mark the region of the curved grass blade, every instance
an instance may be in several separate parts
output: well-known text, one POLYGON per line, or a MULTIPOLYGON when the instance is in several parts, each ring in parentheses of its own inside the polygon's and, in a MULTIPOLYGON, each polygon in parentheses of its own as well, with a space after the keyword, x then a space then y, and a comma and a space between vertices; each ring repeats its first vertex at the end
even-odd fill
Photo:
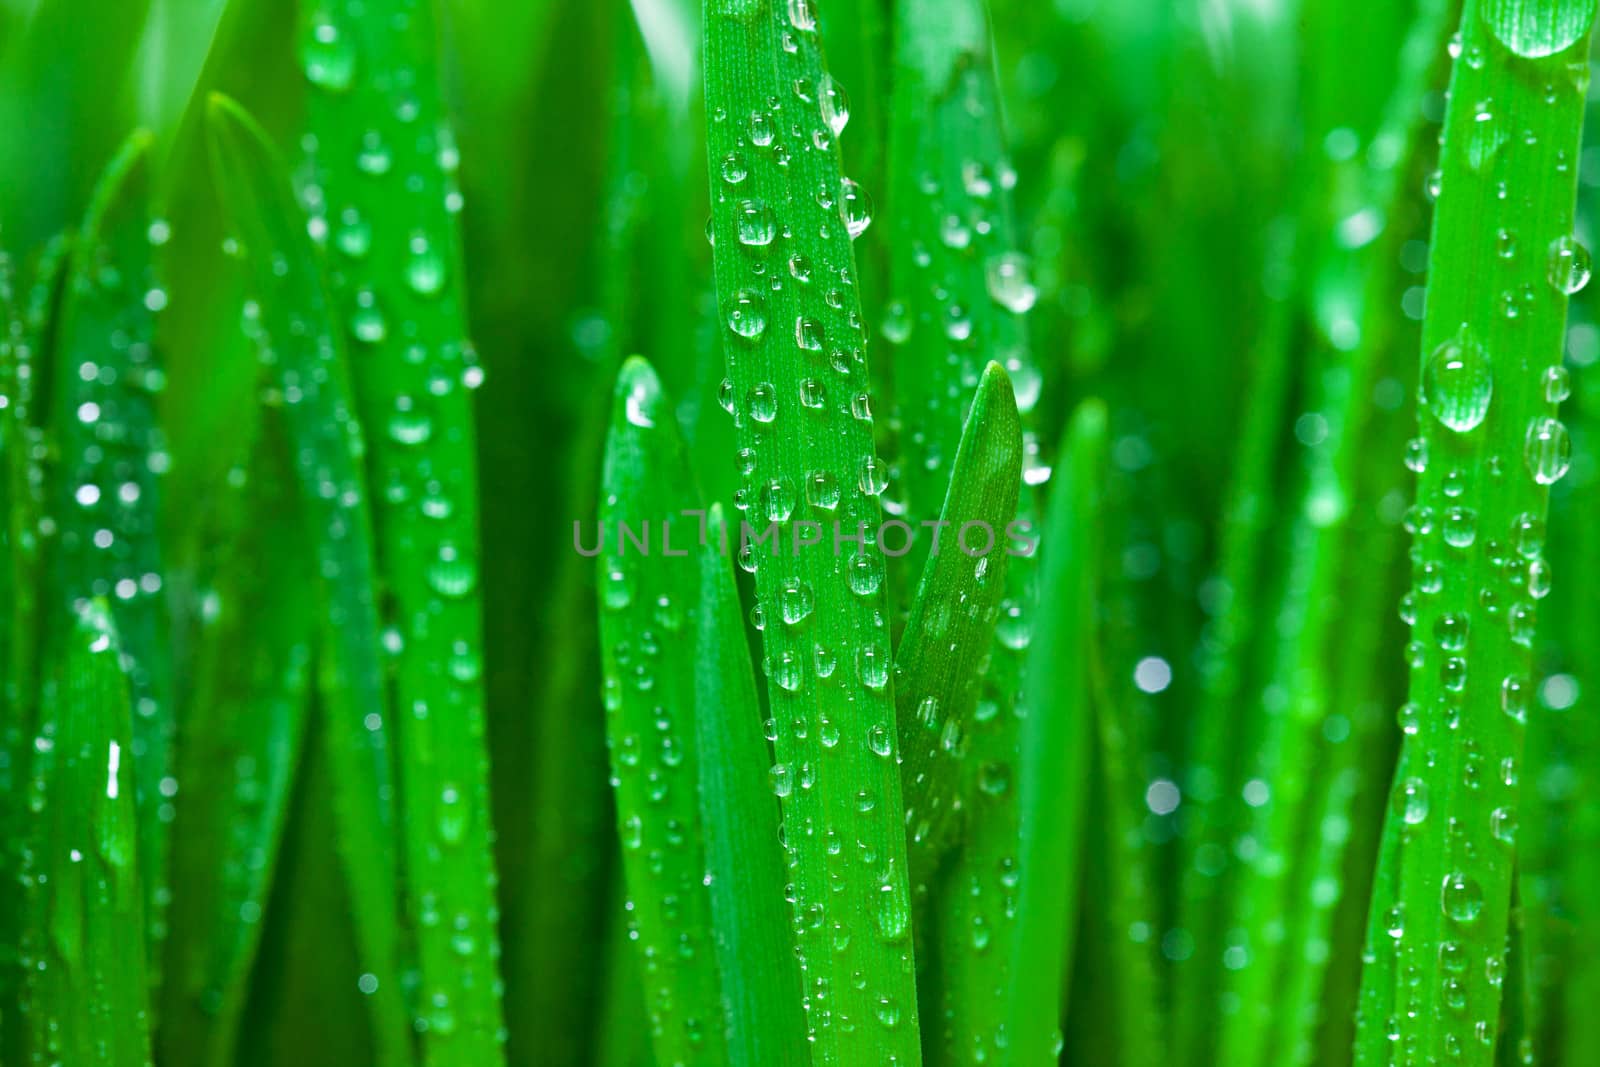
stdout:
POLYGON ((978 784, 988 792, 1000 787, 1006 772, 991 766, 979 769, 980 783, 965 775, 966 739, 981 693, 981 683, 1006 582, 1023 462, 1022 429, 1010 381, 999 365, 991 362, 983 373, 951 468, 949 487, 937 530, 942 535, 927 560, 896 657, 896 710, 906 815, 908 863, 913 887, 923 893, 957 832, 969 786, 978 784))
POLYGON ((1092 727, 1088 662, 1094 619, 1098 558, 1097 524, 1108 444, 1108 415, 1103 403, 1090 399, 1079 406, 1067 428, 1046 521, 1047 541, 1042 547, 1039 612, 1027 664, 1028 716, 1023 722, 1017 785, 1021 820, 1016 867, 1016 919, 1012 933, 1010 979, 1004 1008, 1011 1062, 1031 1065, 1056 1061, 1061 1043, 1060 1019, 1076 920, 1079 849, 1084 824, 1092 727))
POLYGON ((653 370, 641 358, 627 360, 619 374, 602 480, 598 584, 607 727, 632 935, 642 954, 646 1002, 657 1060, 663 1063, 724 1062, 723 1005, 718 984, 710 897, 702 883, 707 869, 698 794, 695 711, 697 678, 692 658, 663 655, 692 619, 701 584, 688 522, 680 513, 694 498, 686 453, 671 410, 653 370))
POLYGON ((134 699, 132 749, 147 936, 147 970, 153 989, 159 987, 161 947, 166 932, 167 870, 175 783, 172 747, 175 720, 170 629, 158 535, 159 477, 167 465, 164 441, 156 421, 155 402, 164 380, 153 349, 153 314, 166 299, 153 275, 149 182, 150 134, 141 131, 131 136, 107 168, 74 245, 61 304, 50 378, 50 434, 58 457, 48 495, 56 527, 47 560, 46 642, 55 640, 55 627, 71 626, 76 612, 95 597, 106 598, 114 617, 134 699))
POLYGON ((1414 512, 1414 591, 1405 608, 1414 624, 1409 705, 1402 712, 1409 775, 1398 782, 1386 833, 1398 839, 1398 899, 1374 898, 1375 914, 1393 913, 1398 936, 1368 948, 1379 957, 1365 975, 1358 1062, 1384 1062, 1395 1053, 1387 1020, 1394 1015, 1400 1056, 1490 1064, 1499 1029, 1523 743, 1537 605, 1547 574, 1541 553, 1549 489, 1571 462, 1567 432, 1555 417, 1568 295, 1588 280, 1588 257, 1571 235, 1588 42, 1596 8, 1592 2, 1561 2, 1526 20, 1527 8, 1494 0, 1468 0, 1462 17, 1461 54, 1452 71, 1430 260, 1429 294, 1423 330, 1421 430, 1412 462, 1420 471, 1414 512), (1391 974, 1401 977, 1391 992, 1374 988, 1391 974), (1385 999, 1390 1010, 1365 1014, 1366 1005, 1385 999))
POLYGON ((105 600, 97 599, 87 604, 57 646, 60 658, 49 665, 42 695, 43 717, 36 739, 31 804, 36 816, 29 880, 32 924, 26 1014, 32 1027, 32 1054, 51 1061, 97 1067, 142 1067, 150 1062, 145 943, 133 932, 145 930, 138 838, 144 824, 136 813, 130 686, 105 600))
POLYGON ((862 321, 851 241, 871 220, 864 191, 842 176, 836 141, 846 118, 817 39, 814 5, 808 1, 708 0, 705 8, 707 111, 715 269, 729 376, 724 385, 725 405, 734 415, 743 481, 736 497, 750 524, 772 540, 741 546, 741 558, 755 573, 771 714, 777 729, 774 776, 782 807, 813 1063, 849 1064, 892 1059, 905 1067, 919 1063, 917 1012, 900 780, 893 757, 896 738, 883 558, 875 539, 888 467, 874 452, 862 321), (797 536, 813 543, 791 552, 797 536))
POLYGON ((696 759, 716 953, 728 1022, 729 1063, 743 1067, 798 1067, 808 1061, 798 973, 793 955, 776 803, 768 775, 770 751, 761 733, 761 708, 749 657, 739 599, 728 563, 719 546, 725 543, 726 529, 720 505, 711 506, 707 540, 699 552, 700 582, 695 718, 696 759))
POLYGON ((456 176, 460 156, 440 97, 433 5, 347 5, 319 2, 300 7, 300 57, 309 92, 310 160, 316 181, 305 199, 332 234, 331 281, 344 328, 360 356, 351 364, 357 413, 371 432, 366 463, 369 484, 378 489, 373 508, 380 578, 386 593, 386 625, 401 638, 395 668, 397 760, 407 911, 414 929, 420 982, 415 1022, 428 1065, 501 1063, 504 1038, 484 712, 476 458, 472 392, 483 379, 467 331, 457 219, 462 202, 456 176))
POLYGON ((270 379, 266 401, 281 407, 307 525, 302 536, 313 546, 322 588, 323 612, 319 622, 329 649, 320 685, 327 707, 325 731, 335 792, 335 819, 365 976, 360 981, 369 994, 375 1045, 382 1065, 411 1063, 411 1040, 400 997, 401 959, 398 886, 388 708, 379 632, 370 520, 359 459, 363 450, 360 426, 352 410, 343 351, 322 283, 321 265, 306 233, 281 162, 255 122, 234 102, 217 94, 210 99, 208 123, 219 187, 249 250, 258 300, 250 324, 257 331, 270 379))
POLYGON ((304 740, 311 695, 316 578, 301 547, 305 525, 280 416, 268 408, 241 486, 230 485, 220 507, 220 563, 204 588, 193 691, 178 757, 184 804, 173 856, 173 920, 159 1042, 164 1062, 220 1066, 232 1063, 263 927, 304 740))

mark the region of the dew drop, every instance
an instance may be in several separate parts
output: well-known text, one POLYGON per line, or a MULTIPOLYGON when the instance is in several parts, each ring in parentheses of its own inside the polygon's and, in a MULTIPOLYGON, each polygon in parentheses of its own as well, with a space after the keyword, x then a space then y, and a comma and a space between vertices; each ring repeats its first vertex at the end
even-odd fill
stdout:
POLYGON ((1492 395, 1493 383, 1488 354, 1464 324, 1457 334, 1435 348, 1424 369, 1423 388, 1429 410, 1442 425, 1456 432, 1470 432, 1482 423, 1487 413, 1492 395))

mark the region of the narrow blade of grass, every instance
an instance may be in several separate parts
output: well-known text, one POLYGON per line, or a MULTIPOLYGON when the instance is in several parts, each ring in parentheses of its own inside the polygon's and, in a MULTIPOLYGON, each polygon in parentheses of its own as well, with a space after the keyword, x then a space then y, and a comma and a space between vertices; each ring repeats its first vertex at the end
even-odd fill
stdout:
POLYGON ((912 1067, 920 1061, 901 786, 894 755, 896 736, 883 556, 874 542, 888 467, 874 454, 863 327, 851 241, 871 221, 866 192, 842 176, 836 140, 848 117, 823 60, 812 3, 763 4, 749 0, 708 0, 705 9, 707 110, 714 260, 728 371, 724 404, 733 414, 743 477, 735 502, 772 542, 745 546, 740 557, 755 571, 771 715, 776 726, 775 783, 782 805, 813 1063, 851 1064, 888 1059, 912 1067), (795 553, 787 550, 811 522, 817 542, 795 553))
POLYGON ((359 458, 363 448, 360 425, 352 409, 344 353, 323 286, 321 265, 309 240, 283 165, 255 122, 233 101, 214 95, 208 119, 218 183, 247 246, 258 300, 253 320, 269 373, 268 401, 281 406, 305 514, 304 545, 314 555, 321 579, 323 611, 318 622, 329 650, 320 683, 326 705, 326 735, 335 793, 335 819, 365 976, 358 980, 369 994, 375 1043, 382 1065, 411 1063, 411 1041, 401 998, 401 934, 396 890, 399 883, 389 733, 391 726, 380 643, 370 517, 359 458))
POLYGON ((1093 742, 1088 657, 1095 610, 1098 552, 1096 529, 1108 446, 1108 416, 1103 403, 1089 399, 1073 415, 1063 441, 1045 527, 1049 539, 1041 546, 1040 609, 1031 642, 1026 678, 1028 715, 1023 724, 1018 773, 1020 836, 1015 870, 1017 918, 1012 931, 1010 981, 1005 1004, 1005 1023, 1013 1063, 1053 1063, 1061 1046, 1060 1017, 1076 922, 1079 851, 1086 811, 1089 745, 1093 742))
POLYGON ((136 811, 130 686, 105 600, 96 599, 85 607, 61 642, 42 695, 43 717, 36 739, 31 804, 36 816, 29 883, 32 900, 27 1012, 34 1054, 59 1062, 110 1067, 150 1062, 145 945, 137 933, 145 928, 138 837, 143 825, 136 811))
POLYGON ((380 578, 387 593, 385 622, 401 643, 395 658, 396 754, 407 911, 416 941, 419 988, 414 1021, 428 1065, 488 1065, 503 1061, 499 944, 484 715, 475 432, 471 395, 483 377, 468 339, 459 233, 459 153, 440 97, 433 5, 413 5, 402 14, 387 7, 307 3, 300 13, 300 60, 308 83, 309 149, 316 184, 305 198, 332 238, 331 278, 341 322, 359 357, 351 364, 357 413, 371 432, 365 466, 375 493, 373 509, 380 578))
POLYGON ((50 579, 46 640, 56 626, 72 626, 75 612, 95 596, 111 604, 137 710, 133 719, 135 800, 140 820, 140 868, 145 894, 147 972, 154 988, 159 987, 161 947, 166 931, 167 871, 175 784, 172 745, 175 721, 170 630, 158 536, 159 477, 168 463, 154 408, 164 378, 153 349, 153 313, 165 300, 153 273, 149 176, 150 135, 132 135, 106 169, 75 242, 60 310, 50 373, 50 432, 57 456, 49 497, 56 525, 45 575, 50 579))
POLYGON ((990 363, 981 378, 950 472, 949 488, 939 520, 940 546, 929 554, 896 657, 896 699, 911 881, 916 893, 925 894, 936 868, 957 833, 967 796, 964 786, 976 785, 987 791, 1009 788, 1009 766, 985 766, 974 776, 965 776, 966 739, 981 693, 983 668, 991 654, 994 626, 1004 594, 1023 463, 1021 424, 1009 378, 998 364, 990 363))
POLYGON ((1393 914, 1394 936, 1378 939, 1364 984, 1400 977, 1392 991, 1364 991, 1363 1006, 1387 998, 1387 1010, 1363 1016, 1358 1051, 1369 1061, 1384 1061, 1396 1040, 1401 1055, 1488 1064, 1498 1038, 1526 713, 1531 693, 1531 646, 1546 574, 1542 553, 1548 486, 1564 475, 1570 459, 1567 431, 1553 416, 1562 392, 1549 382, 1562 351, 1568 295, 1588 280, 1588 256, 1571 237, 1588 42, 1596 5, 1588 2, 1558 2, 1529 20, 1525 8, 1492 0, 1467 0, 1445 124, 1422 350, 1421 432, 1412 459, 1419 472, 1416 507, 1408 518, 1414 541, 1410 702, 1401 714, 1410 773, 1398 782, 1385 833, 1398 842, 1398 899, 1374 898, 1375 914, 1393 914))
POLYGON ((699 630, 695 682, 695 749, 717 962, 727 1018, 729 1062, 742 1067, 796 1067, 807 1062, 799 977, 789 931, 792 917, 784 900, 784 870, 777 805, 768 774, 771 753, 761 733, 761 708, 749 657, 739 599, 728 561, 720 550, 727 532, 720 505, 712 505, 706 542, 700 550, 699 630))
MULTIPOLYGON (((39 258, 31 285, 17 294, 5 354, 3 392, 7 403, 0 415, 7 493, 5 561, 10 596, 4 607, 8 640, 4 670, 5 722, 3 732, 14 786, 7 795, 17 799, 27 775, 38 718, 39 655, 42 631, 40 606, 42 562, 41 521, 46 512, 46 481, 43 464, 47 451, 43 428, 34 409, 40 367, 49 363, 58 298, 72 243, 62 235, 49 243, 39 258)), ((0 1058, 21 1058, 27 1027, 14 1008, 23 976, 18 958, 27 916, 19 895, 22 889, 20 870, 28 836, 20 822, 8 826, 5 877, 0 879, 0 916, 8 916, 6 948, 0 950, 0 1058)), ((18 821, 26 818, 20 806, 13 814, 18 821)))
POLYGON ((662 654, 691 626, 701 587, 693 547, 698 528, 680 513, 695 502, 682 440, 656 375, 642 359, 630 359, 619 374, 602 481, 598 583, 607 728, 632 937, 642 954, 644 991, 656 1056, 662 1064, 727 1059, 710 900, 703 881, 707 868, 698 794, 695 710, 696 678, 693 660, 662 654), (642 548, 630 535, 646 537, 642 548))
POLYGON ((306 731, 317 615, 316 575, 301 547, 305 525, 280 417, 268 408, 250 461, 238 469, 244 484, 230 485, 217 509, 221 558, 204 585, 193 690, 178 749, 183 811, 173 857, 173 918, 160 1045, 164 1061, 218 1067, 232 1063, 271 890, 306 731))

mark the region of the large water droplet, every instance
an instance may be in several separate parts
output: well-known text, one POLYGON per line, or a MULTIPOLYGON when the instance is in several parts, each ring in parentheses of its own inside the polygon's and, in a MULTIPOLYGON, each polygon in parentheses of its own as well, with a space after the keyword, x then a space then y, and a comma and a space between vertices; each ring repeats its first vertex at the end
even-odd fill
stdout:
POLYGON ((1475 880, 1460 872, 1452 872, 1445 877, 1442 888, 1441 902, 1444 913, 1452 920, 1462 923, 1470 923, 1476 920, 1482 909, 1484 901, 1481 887, 1475 880))
POLYGON ((1439 422, 1455 432, 1470 432, 1482 423, 1488 411, 1493 391, 1493 382, 1488 354, 1464 324, 1457 334, 1436 347, 1424 367, 1423 388, 1428 408, 1439 422))
POLYGON ((1595 5, 1587 0, 1552 0, 1546 3, 1533 3, 1528 0, 1484 0, 1479 9, 1479 17, 1492 35, 1514 54, 1526 58, 1538 58, 1554 55, 1570 48, 1586 35, 1594 17, 1595 5))
POLYGON ((1583 289, 1590 279, 1592 270, 1590 253, 1577 239, 1569 235, 1563 235, 1552 242, 1548 249, 1547 278, 1552 287, 1563 294, 1572 295, 1583 289))

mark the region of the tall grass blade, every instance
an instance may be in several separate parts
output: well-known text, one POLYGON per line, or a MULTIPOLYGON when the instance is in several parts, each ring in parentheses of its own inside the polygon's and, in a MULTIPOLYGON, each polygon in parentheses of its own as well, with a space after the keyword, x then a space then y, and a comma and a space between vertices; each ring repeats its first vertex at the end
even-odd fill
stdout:
POLYGON ((658 379, 647 363, 637 358, 625 362, 618 380, 602 478, 604 496, 599 515, 598 590, 607 729, 628 899, 629 932, 641 955, 641 973, 656 1058, 660 1063, 727 1061, 710 896, 704 884, 707 860, 699 797, 694 659, 662 654, 676 641, 693 637, 700 583, 695 542, 699 527, 682 512, 696 502, 684 447, 658 379))
POLYGON ((381 1065, 406 1064, 412 1061, 411 1039, 401 999, 402 938, 398 900, 397 818, 390 761, 392 718, 385 688, 370 517, 360 459, 364 446, 352 404, 343 347, 324 289, 321 266, 292 195, 284 167, 257 124, 231 99, 213 96, 207 119, 219 186, 247 246, 257 299, 250 325, 257 331, 268 380, 266 399, 282 412, 305 518, 302 544, 314 555, 321 582, 322 609, 317 624, 328 651, 318 684, 326 703, 324 728, 334 791, 335 818, 364 974, 358 980, 371 1005, 374 1042, 381 1065))
POLYGON ((824 61, 811 1, 708 0, 705 8, 707 112, 714 262, 728 371, 724 405, 733 413, 743 478, 736 499, 757 531, 772 530, 773 541, 741 547, 741 560, 755 572, 771 716, 776 726, 774 777, 783 810, 813 1063, 832 1065, 889 1059, 910 1067, 920 1062, 901 785, 894 757, 896 735, 883 557, 874 541, 888 467, 874 452, 862 314, 851 242, 871 221, 867 192, 842 175, 836 139, 849 117, 824 61), (803 534, 812 544, 793 553, 793 539, 803 534))
POLYGON ((147 975, 159 987, 161 947, 166 931, 167 873, 175 785, 172 748, 175 719, 170 632, 158 531, 159 481, 168 461, 154 406, 165 381, 153 348, 153 313, 164 305, 165 295, 154 277, 149 165, 150 135, 142 132, 132 135, 107 168, 76 239, 66 277, 49 376, 50 432, 56 463, 48 473, 55 534, 47 549, 45 641, 57 640, 57 627, 74 628, 76 613, 93 598, 105 598, 113 614, 134 700, 132 755, 147 938, 147 975))
POLYGON ((1045 527, 1049 537, 1041 547, 1039 616, 1033 633, 1027 667, 1028 715, 1023 724, 1018 773, 1020 836, 1014 874, 1017 918, 1012 930, 1010 980, 1005 1000, 1005 1028, 1010 1047, 1009 1062, 1028 1064, 1055 1062, 1061 1047, 1060 1021, 1076 923, 1080 846, 1086 814, 1089 751, 1093 736, 1089 699, 1091 680, 1088 667, 1099 564, 1096 519, 1102 497, 1109 427, 1106 407, 1097 400, 1087 400, 1075 411, 1065 434, 1045 527))
MULTIPOLYGON (((0 430, 7 491, 5 525, 7 585, 10 595, 4 606, 7 643, 4 671, 5 720, 2 733, 12 786, 6 795, 19 802, 27 778, 39 716, 39 681, 41 638, 42 519, 46 513, 46 478, 43 464, 48 452, 43 425, 35 409, 39 369, 49 361, 59 295, 71 244, 63 235, 52 241, 39 257, 31 284, 15 295, 3 365, 5 408, 0 413, 0 430)), ((20 804, 7 814, 4 878, 0 878, 0 915, 6 917, 4 948, 0 950, 0 1058, 21 1058, 27 1026, 18 1016, 16 1000, 24 977, 19 956, 27 923, 20 873, 29 835, 25 831, 26 813, 20 804)))
POLYGON ((695 687, 695 743, 715 944, 728 1030, 729 1063, 744 1067, 797 1067, 808 1062, 798 969, 793 955, 776 802, 768 775, 769 750, 760 730, 762 714, 730 563, 720 549, 727 532, 720 504, 711 506, 707 540, 699 553, 700 586, 695 687))
POLYGON ((302 546, 306 527, 281 417, 268 407, 248 461, 237 469, 243 484, 230 483, 217 509, 215 544, 220 544, 219 560, 205 578, 192 695, 179 744, 179 776, 184 804, 173 856, 173 920, 159 1044, 164 1061, 221 1067, 233 1062, 294 788, 298 777, 311 699, 318 579, 302 546))
POLYGON ((1421 430, 1411 461, 1419 471, 1416 506, 1409 518, 1414 540, 1414 588, 1404 608, 1412 624, 1410 701, 1401 713, 1409 774, 1398 782, 1384 832, 1398 843, 1398 898, 1374 897, 1373 912, 1390 916, 1387 934, 1369 945, 1368 985, 1401 976, 1392 991, 1372 989, 1372 1000, 1389 999, 1388 1011, 1363 1016, 1357 1042, 1361 1062, 1385 1062, 1397 1045, 1401 1055, 1489 1064, 1498 1039, 1524 741, 1538 600, 1547 592, 1543 551, 1548 489, 1570 465, 1570 439, 1554 413, 1565 392, 1559 372, 1568 296, 1588 280, 1588 255, 1571 235, 1588 42, 1596 5, 1584 2, 1557 3, 1529 18, 1529 9, 1492 0, 1467 0, 1446 116, 1423 333, 1421 430))
POLYGON ((141 883, 139 837, 143 824, 136 811, 130 686, 105 600, 97 599, 87 604, 57 647, 60 656, 47 667, 29 803, 36 819, 27 882, 31 900, 27 1008, 34 1058, 96 1067, 120 1067, 150 1063, 148 984, 143 938, 145 893, 141 883))
POLYGON ((373 488, 379 576, 388 595, 384 621, 401 645, 394 659, 398 806, 408 831, 402 835, 407 913, 416 941, 419 988, 414 1020, 426 1063, 488 1065, 503 1060, 498 937, 484 724, 475 437, 471 395, 483 377, 467 334, 457 215, 461 209, 458 147, 441 102, 433 5, 358 7, 319 2, 301 5, 299 36, 301 68, 309 84, 310 163, 316 179, 305 198, 331 238, 330 274, 341 325, 359 357, 351 364, 357 413, 370 432, 366 469, 373 488))

